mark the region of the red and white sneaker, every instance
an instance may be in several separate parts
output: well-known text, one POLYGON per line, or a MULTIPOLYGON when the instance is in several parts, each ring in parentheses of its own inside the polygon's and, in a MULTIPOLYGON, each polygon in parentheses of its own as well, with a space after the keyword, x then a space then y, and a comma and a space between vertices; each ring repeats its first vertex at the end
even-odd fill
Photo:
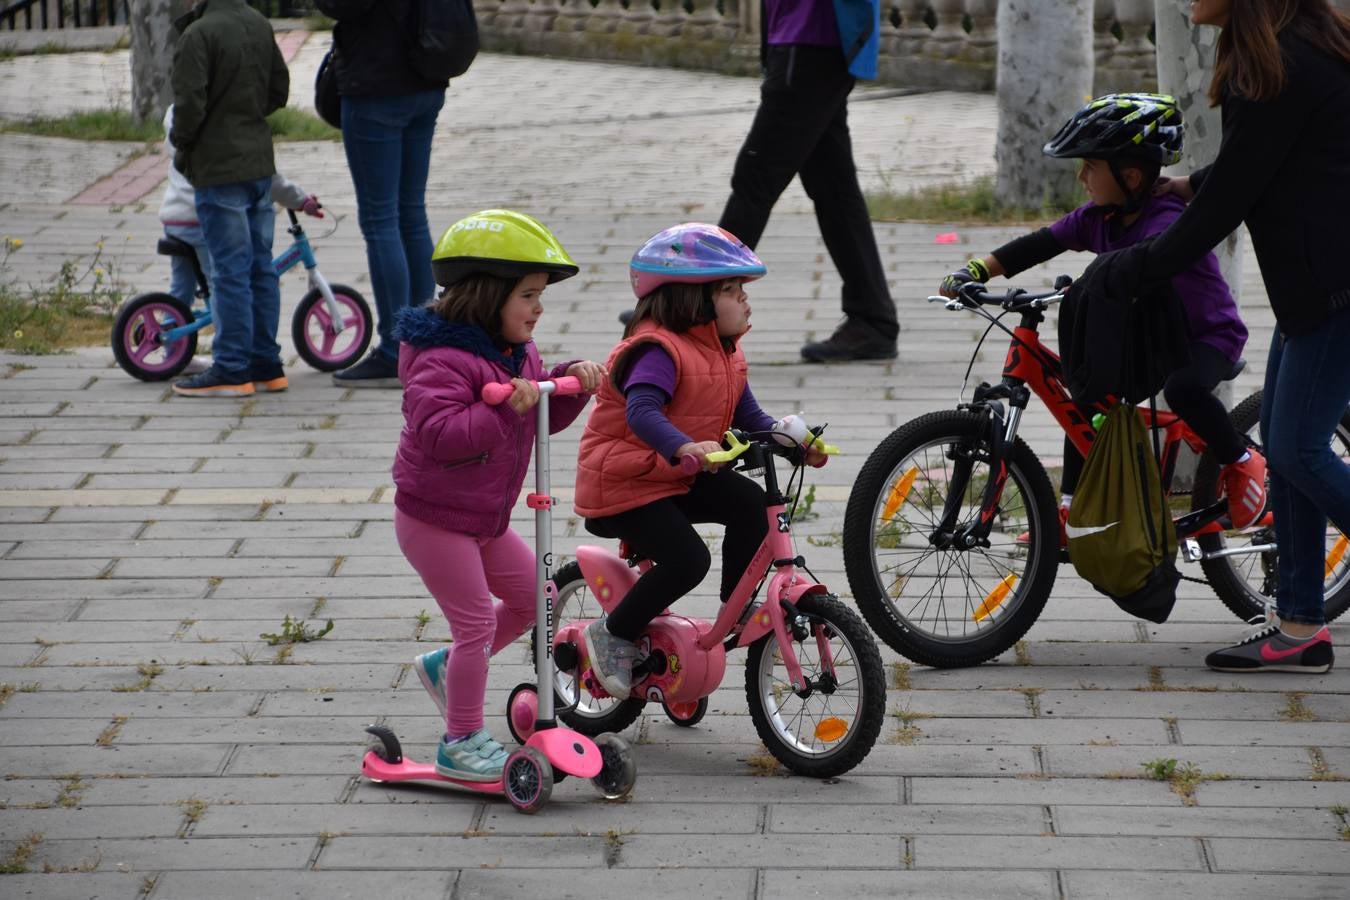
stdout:
POLYGON ((1266 462, 1263 456, 1254 450, 1249 450, 1249 459, 1224 466, 1220 475, 1228 501, 1230 519, 1235 529, 1244 529, 1249 527, 1261 517, 1266 505, 1266 462))

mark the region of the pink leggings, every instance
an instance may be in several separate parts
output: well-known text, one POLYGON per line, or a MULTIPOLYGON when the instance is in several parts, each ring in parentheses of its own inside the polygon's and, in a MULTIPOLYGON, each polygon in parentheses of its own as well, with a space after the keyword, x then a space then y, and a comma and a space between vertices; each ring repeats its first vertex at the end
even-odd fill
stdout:
POLYGON ((509 529, 497 538, 486 538, 445 530, 423 522, 396 510, 393 518, 399 547, 421 578, 448 621, 452 639, 446 666, 447 734, 464 736, 484 727, 483 709, 489 659, 532 626, 535 612, 535 553, 518 534, 509 529), (503 599, 494 603, 492 594, 503 599))

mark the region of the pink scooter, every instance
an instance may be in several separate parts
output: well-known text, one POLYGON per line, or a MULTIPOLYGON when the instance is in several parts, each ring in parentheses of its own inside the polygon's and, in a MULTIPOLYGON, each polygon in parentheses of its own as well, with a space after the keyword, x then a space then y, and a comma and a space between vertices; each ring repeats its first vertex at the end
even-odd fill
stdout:
MULTIPOLYGON (((778 761, 798 774, 828 778, 849 771, 865 757, 877 738, 885 718, 886 678, 877 645, 863 621, 814 579, 793 546, 788 502, 777 481, 774 458, 786 459, 794 469, 786 494, 806 461, 805 443, 817 444, 827 453, 838 453, 794 415, 779 422, 772 431, 748 435, 729 430, 724 443, 732 449, 707 455, 709 463, 740 463, 747 475, 763 477, 769 532, 713 623, 668 610, 653 620, 639 640, 631 695, 613 698, 592 673, 582 634, 592 620, 613 610, 651 563, 621 546, 619 554, 597 546, 579 546, 576 561, 562 567, 555 578, 559 628, 553 654, 557 669, 553 685, 565 706, 559 713, 566 723, 586 734, 620 731, 638 718, 647 702, 659 702, 673 723, 690 728, 706 715, 710 696, 724 679, 727 651, 746 647, 745 683, 749 712, 761 741, 778 761)), ((702 464, 693 456, 681 460, 686 475, 694 475, 702 464)))
MULTIPOLYGON (((454 779, 440 775, 432 764, 405 760, 397 735, 385 725, 370 725, 365 730, 379 740, 364 756, 361 773, 373 782, 421 782, 490 794, 503 794, 518 811, 532 814, 548 802, 554 784, 566 775, 590 778, 597 789, 610 800, 624 797, 632 790, 638 772, 629 745, 616 734, 595 732, 593 738, 556 724, 553 692, 538 692, 535 683, 526 682, 513 689, 507 702, 507 720, 512 736, 523 745, 508 756, 501 780, 486 783, 454 779)), ((537 683, 547 683, 555 670, 552 659, 553 635, 551 512, 554 500, 550 495, 548 443, 549 439, 548 395, 568 395, 583 392, 578 378, 567 376, 551 381, 540 381, 535 454, 536 488, 527 498, 527 505, 535 510, 537 559, 536 580, 538 600, 534 641, 537 683)), ((483 401, 493 406, 512 395, 511 384, 487 384, 483 390, 483 401)))

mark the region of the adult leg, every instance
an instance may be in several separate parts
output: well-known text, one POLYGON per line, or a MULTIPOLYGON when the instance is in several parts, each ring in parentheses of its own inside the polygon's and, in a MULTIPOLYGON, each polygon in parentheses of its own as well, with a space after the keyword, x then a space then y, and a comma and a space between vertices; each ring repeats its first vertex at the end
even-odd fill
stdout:
POLYGON ((213 270, 212 308, 216 333, 213 343, 214 370, 195 377, 202 379, 214 374, 218 380, 229 385, 251 384, 249 372, 253 330, 252 278, 254 242, 250 227, 250 211, 260 197, 268 197, 270 178, 256 181, 198 188, 195 192, 198 214, 212 260, 213 270))
POLYGON ((270 180, 269 187, 255 200, 248 213, 252 245, 252 264, 250 276, 252 304, 252 328, 250 358, 250 370, 255 381, 262 380, 274 385, 271 390, 284 389, 282 374, 281 348, 276 339, 280 316, 280 301, 279 278, 273 263, 272 252, 275 224, 275 209, 270 198, 270 180))
POLYGON ((437 90, 416 95, 420 104, 404 132, 398 207, 399 227, 408 274, 408 305, 421 305, 435 297, 435 284, 431 266, 433 246, 426 210, 425 196, 429 170, 429 161, 436 121, 444 102, 444 92, 437 90))
POLYGON ((395 531, 400 549, 416 571, 446 617, 452 638, 445 665, 446 733, 454 738, 469 735, 483 727, 483 706, 490 654, 495 635, 496 616, 485 573, 480 540, 472 536, 441 529, 395 511, 395 531))
POLYGON ((1350 469, 1331 447, 1330 441, 1350 400, 1350 367, 1344 363, 1344 348, 1350 340, 1350 311, 1343 311, 1311 333, 1284 339, 1282 348, 1272 347, 1273 372, 1269 370, 1262 417, 1263 435, 1272 477, 1271 496, 1279 495, 1275 509, 1281 586, 1289 585, 1277 598, 1281 620, 1316 625, 1325 622, 1322 592, 1327 519, 1343 532, 1350 533, 1350 469))
MULTIPOLYGON (((896 309, 890 293, 867 206, 858 179, 847 121, 847 97, 845 93, 827 127, 799 172, 803 187, 812 200, 823 239, 842 280, 842 309, 847 319, 864 324, 893 345, 899 332, 896 309)), ((821 60, 821 67, 834 66, 843 69, 842 60, 828 62, 821 60)))
POLYGON ((342 121, 343 141, 357 199, 359 226, 365 241, 368 265, 377 314, 377 332, 380 340, 375 352, 387 363, 396 366, 398 345, 393 336, 395 316, 407 303, 409 288, 408 265, 399 230, 398 206, 401 189, 404 130, 409 120, 407 96, 363 97, 343 96, 342 101, 342 121))
POLYGON ((819 80, 812 54, 801 53, 805 48, 794 46, 769 47, 759 108, 735 162, 731 181, 732 191, 718 224, 753 248, 758 244, 775 203, 799 171, 853 84, 850 76, 845 82, 837 77, 819 80))

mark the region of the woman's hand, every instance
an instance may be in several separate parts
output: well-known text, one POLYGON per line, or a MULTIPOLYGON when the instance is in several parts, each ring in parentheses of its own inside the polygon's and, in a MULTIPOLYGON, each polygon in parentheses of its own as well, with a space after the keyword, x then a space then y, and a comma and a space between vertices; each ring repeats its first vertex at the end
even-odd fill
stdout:
POLYGON ((723 449, 720 443, 713 441, 685 443, 678 448, 675 454, 677 460, 687 455, 695 456, 700 460, 703 470, 709 472, 717 472, 725 463, 709 462, 706 458, 708 454, 721 451, 723 449))
POLYGON ((584 390, 589 393, 596 392, 607 375, 607 370, 602 364, 587 360, 584 360, 571 364, 565 374, 578 378, 584 390))
POLYGON ((1162 196, 1168 194, 1174 194, 1188 204, 1194 199, 1195 193, 1192 188, 1189 176, 1171 177, 1162 176, 1158 179, 1152 190, 1153 196, 1162 196))
POLYGON ((537 404, 540 396, 537 384, 533 381, 514 377, 511 381, 514 390, 508 399, 509 406, 522 416, 537 404))

